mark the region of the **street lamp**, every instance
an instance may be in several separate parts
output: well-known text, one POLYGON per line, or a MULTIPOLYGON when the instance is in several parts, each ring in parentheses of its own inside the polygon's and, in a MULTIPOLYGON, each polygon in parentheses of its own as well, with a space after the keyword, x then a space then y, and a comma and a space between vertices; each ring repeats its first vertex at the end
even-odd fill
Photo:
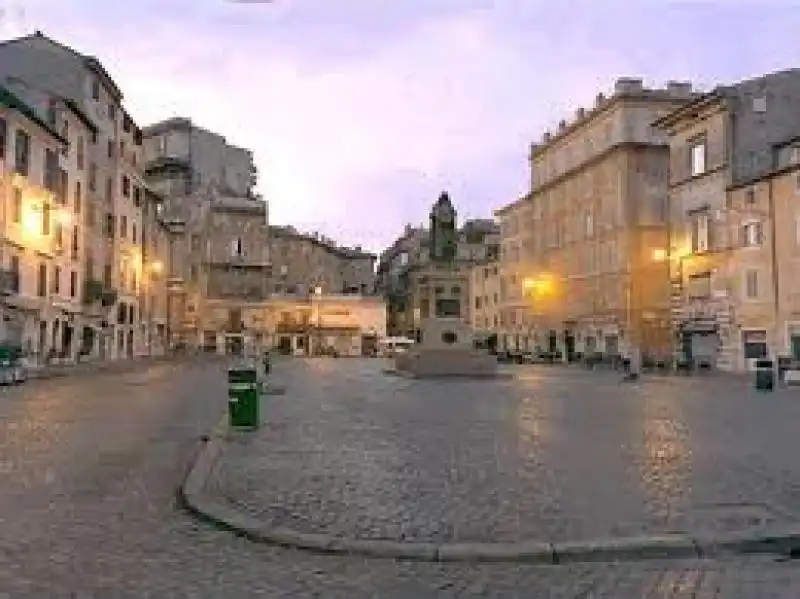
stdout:
POLYGON ((537 304, 542 300, 548 297, 553 297, 556 293, 556 283, 553 275, 549 273, 540 273, 538 276, 526 277, 522 280, 522 288, 523 294, 531 299, 534 308, 533 312, 534 316, 542 316, 541 312, 536 311, 537 304))

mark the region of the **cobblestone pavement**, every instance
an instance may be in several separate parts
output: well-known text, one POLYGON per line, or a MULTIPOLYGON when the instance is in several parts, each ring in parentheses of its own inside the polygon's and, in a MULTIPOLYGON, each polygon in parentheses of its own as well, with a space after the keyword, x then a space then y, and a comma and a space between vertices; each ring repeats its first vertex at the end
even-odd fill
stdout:
POLYGON ((411 380, 383 375, 379 360, 297 360, 275 376, 290 388, 285 396, 264 398, 268 424, 259 434, 238 437, 227 449, 209 484, 210 491, 258 518, 303 532, 322 532, 349 537, 441 542, 560 541, 677 532, 701 535, 747 531, 794 520, 800 505, 800 465, 795 456, 797 422, 800 417, 800 390, 762 394, 734 379, 653 378, 638 384, 621 383, 618 375, 560 367, 514 366, 518 378, 488 381, 411 380))
POLYGON ((0 392, 0 596, 19 597, 315 597, 356 599, 372 597, 534 597, 573 598, 610 597, 615 599, 796 597, 800 595, 800 569, 792 563, 763 559, 724 561, 605 564, 580 564, 555 567, 405 563, 317 556, 258 545, 198 523, 175 508, 174 492, 196 450, 196 438, 215 424, 224 405, 224 386, 218 365, 158 365, 137 373, 44 381, 0 392))

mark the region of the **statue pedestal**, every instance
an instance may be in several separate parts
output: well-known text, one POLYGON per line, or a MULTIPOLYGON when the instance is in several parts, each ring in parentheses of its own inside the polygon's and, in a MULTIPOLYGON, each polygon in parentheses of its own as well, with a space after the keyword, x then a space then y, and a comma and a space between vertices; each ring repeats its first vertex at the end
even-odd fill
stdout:
POLYGON ((472 347, 472 334, 470 326, 456 318, 430 318, 421 325, 422 341, 413 346, 405 353, 398 355, 395 360, 395 369, 397 373, 417 378, 440 377, 466 377, 489 378, 497 375, 497 361, 495 357, 472 347))

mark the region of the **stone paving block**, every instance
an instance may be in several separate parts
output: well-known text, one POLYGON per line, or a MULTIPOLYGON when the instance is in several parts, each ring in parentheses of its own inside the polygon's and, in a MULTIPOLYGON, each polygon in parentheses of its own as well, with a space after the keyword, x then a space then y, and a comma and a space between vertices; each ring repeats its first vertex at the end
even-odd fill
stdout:
POLYGON ((434 544, 544 541, 561 542, 610 537, 636 537, 679 533, 700 537, 750 529, 753 518, 768 526, 795 521, 800 503, 800 467, 793 456, 800 402, 767 401, 749 385, 719 377, 644 378, 641 385, 620 385, 618 375, 536 365, 509 368, 516 378, 496 381, 416 380, 385 376, 381 360, 345 360, 321 374, 303 360, 287 360, 274 372, 273 383, 287 387, 287 395, 272 397, 264 404, 268 422, 246 442, 226 449, 226 465, 211 486, 253 517, 302 532, 376 540, 425 542, 434 544))
MULTIPOLYGON (((224 411, 225 384, 222 372, 202 365, 185 364, 153 377, 146 386, 121 386, 109 397, 108 381, 98 376, 60 381, 42 393, 43 384, 17 388, 0 406, 0 515, 1 591, 11 597, 226 597, 382 599, 442 599, 472 597, 586 599, 597 596, 624 599, 695 597, 699 599, 747 599, 766 597, 800 598, 800 569, 795 561, 778 561, 760 555, 712 560, 658 560, 618 563, 570 563, 557 566, 497 563, 449 563, 317 554, 255 543, 197 520, 175 505, 175 489, 195 455, 200 436, 207 435, 224 411)), ((348 418, 371 430, 369 443, 376 444, 382 427, 371 428, 363 413, 367 404, 386 400, 364 394, 346 400, 348 418)), ((543 431, 542 412, 525 415, 523 426, 555 436, 560 425, 557 418, 543 431)), ((314 426, 302 428, 308 444, 322 455, 330 451, 314 426)), ((455 450, 436 429, 438 459, 448 460, 455 450)), ((736 417, 714 419, 741 440, 736 417)), ((507 412, 509 427, 524 419, 507 412)), ((366 482, 380 476, 374 469, 364 472, 366 482)), ((522 438, 518 451, 529 451, 531 441, 522 438)), ((483 412, 481 419, 472 413, 471 423, 496 416, 483 412)), ((285 419, 276 426, 296 426, 296 422, 285 419)), ((774 427, 776 438, 783 438, 780 423, 774 427)), ((761 414, 759 422, 777 416, 761 414)), ((288 384, 292 378, 276 372, 288 384)))

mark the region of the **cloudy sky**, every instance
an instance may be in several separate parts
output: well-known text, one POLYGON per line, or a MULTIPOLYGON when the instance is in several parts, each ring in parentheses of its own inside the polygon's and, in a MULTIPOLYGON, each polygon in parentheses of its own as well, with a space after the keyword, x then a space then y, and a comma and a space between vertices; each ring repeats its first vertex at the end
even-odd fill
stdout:
POLYGON ((494 0, 275 0, 271 3, 212 0, 141 0, 134 2, 83 0, 0 0, 0 39, 40 29, 80 51, 98 56, 123 90, 127 108, 140 125, 179 114, 226 136, 231 143, 253 149, 261 176, 260 189, 270 203, 272 221, 324 232, 340 241, 380 250, 396 236, 406 222, 421 223, 440 190, 449 190, 462 217, 484 217, 524 193, 528 178, 526 158, 528 144, 581 105, 589 106, 598 91, 608 91, 618 76, 642 76, 649 85, 662 85, 669 79, 691 80, 707 87, 799 64, 800 58, 800 4, 791 0, 693 2, 684 0, 494 0))

